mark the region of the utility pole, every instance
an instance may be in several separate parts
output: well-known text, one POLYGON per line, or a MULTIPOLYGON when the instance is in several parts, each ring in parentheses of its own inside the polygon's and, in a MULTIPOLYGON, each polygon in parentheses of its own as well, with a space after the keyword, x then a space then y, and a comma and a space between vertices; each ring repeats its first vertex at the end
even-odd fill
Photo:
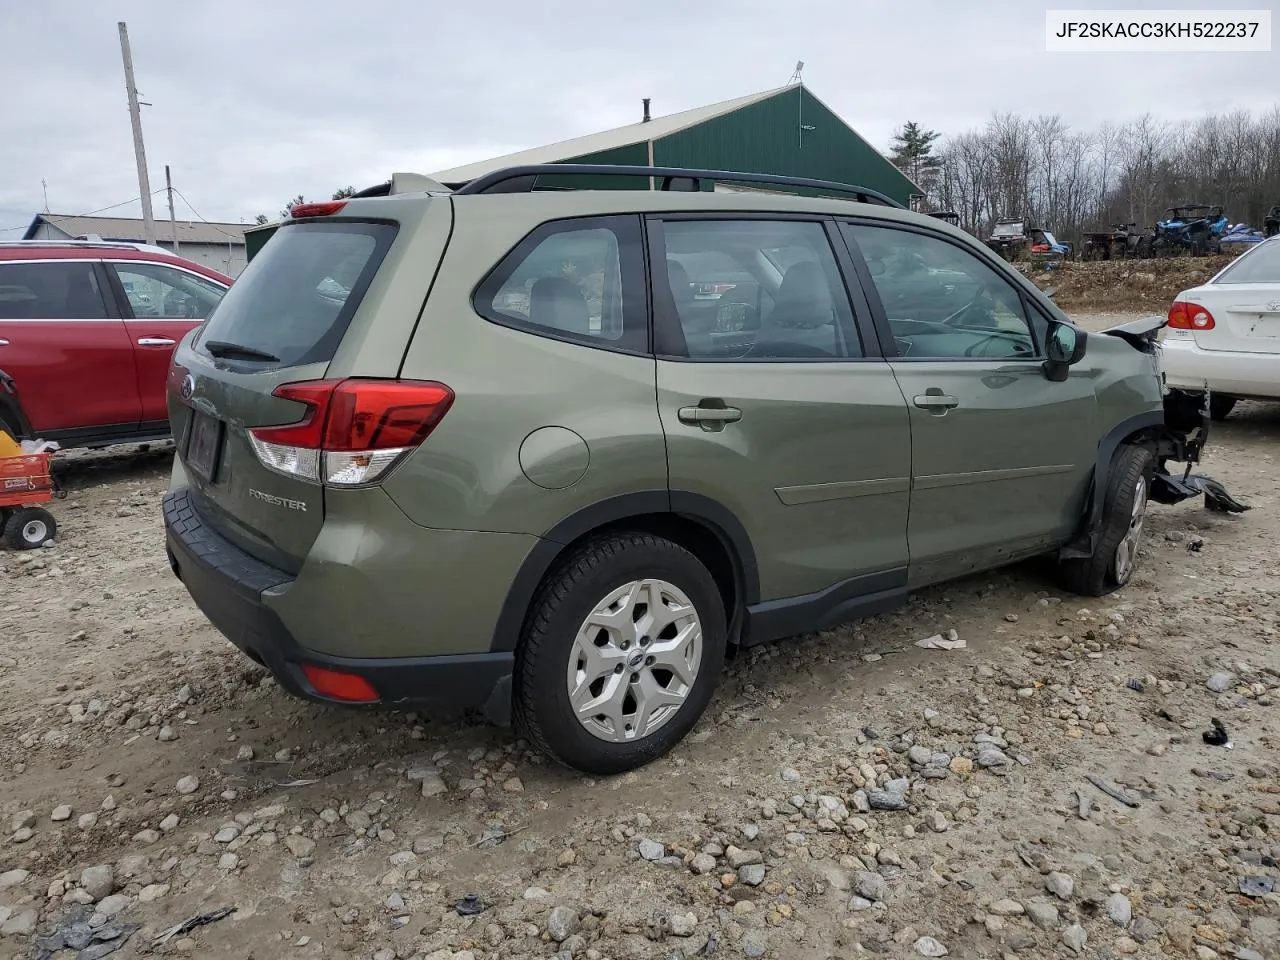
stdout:
POLYGON ((144 225, 144 238, 147 244, 156 244, 156 233, 142 133, 138 95, 135 82, 126 23, 121 21, 118 25, 132 127, 135 155, 137 165, 144 225))
POLYGON ((176 219, 174 211, 173 192, 169 165, 165 164, 165 170, 166 186, 171 226, 173 234, 173 252, 176 256, 179 252, 179 243, 176 226, 176 219))

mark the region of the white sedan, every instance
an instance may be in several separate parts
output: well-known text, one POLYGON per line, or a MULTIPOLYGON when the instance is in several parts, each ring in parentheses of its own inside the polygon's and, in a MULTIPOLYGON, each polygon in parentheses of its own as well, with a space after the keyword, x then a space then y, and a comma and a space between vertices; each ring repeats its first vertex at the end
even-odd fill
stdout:
POLYGON ((1179 293, 1169 310, 1168 325, 1162 333, 1162 365, 1167 386, 1190 391, 1211 391, 1211 415, 1217 420, 1225 419, 1239 399, 1280 400, 1280 235, 1256 244, 1204 284, 1179 293))

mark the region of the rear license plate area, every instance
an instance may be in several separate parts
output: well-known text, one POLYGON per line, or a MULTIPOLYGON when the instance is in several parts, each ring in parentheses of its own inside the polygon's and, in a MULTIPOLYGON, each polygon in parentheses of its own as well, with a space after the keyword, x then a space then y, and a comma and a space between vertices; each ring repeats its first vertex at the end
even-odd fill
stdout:
POLYGON ((186 463, 191 470, 207 482, 212 482, 216 474, 221 446, 223 423, 216 418, 197 412, 193 416, 188 436, 186 463))

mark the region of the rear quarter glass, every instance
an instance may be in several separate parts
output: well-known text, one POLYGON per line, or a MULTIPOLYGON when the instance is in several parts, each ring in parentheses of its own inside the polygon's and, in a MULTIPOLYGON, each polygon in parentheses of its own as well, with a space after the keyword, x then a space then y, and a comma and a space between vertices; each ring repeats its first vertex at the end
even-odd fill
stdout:
POLYGON ((207 355, 205 344, 219 341, 277 357, 279 366, 294 366, 331 361, 367 289, 397 234, 397 226, 391 223, 355 221, 322 221, 285 224, 281 227, 245 269, 205 325, 194 347, 207 355))

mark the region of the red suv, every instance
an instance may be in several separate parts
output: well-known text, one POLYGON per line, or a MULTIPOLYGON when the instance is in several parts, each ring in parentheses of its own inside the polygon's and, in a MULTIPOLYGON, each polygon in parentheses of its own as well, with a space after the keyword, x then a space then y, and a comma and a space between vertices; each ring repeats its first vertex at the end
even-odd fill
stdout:
POLYGON ((165 397, 166 379, 174 346, 188 331, 206 319, 232 283, 232 278, 154 247, 132 243, 15 241, 0 244, 0 427, 13 435, 56 440, 64 447, 152 441, 170 436, 165 397))

